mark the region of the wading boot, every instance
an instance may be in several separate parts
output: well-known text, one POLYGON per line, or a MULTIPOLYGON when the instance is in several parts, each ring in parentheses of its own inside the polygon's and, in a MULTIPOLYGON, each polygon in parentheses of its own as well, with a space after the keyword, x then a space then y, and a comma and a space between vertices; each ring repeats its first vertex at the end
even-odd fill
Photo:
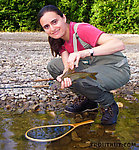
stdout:
POLYGON ((118 105, 117 106, 116 102, 115 102, 112 104, 107 108, 106 109, 102 108, 101 107, 102 111, 102 115, 103 114, 102 116, 101 123, 103 125, 111 125, 116 123, 117 121, 117 117, 119 112, 118 105))
POLYGON ((65 112, 72 113, 77 113, 89 111, 93 111, 97 109, 98 108, 98 104, 95 102, 90 101, 92 100, 85 99, 85 100, 79 103, 76 102, 76 103, 70 105, 65 107, 65 112))

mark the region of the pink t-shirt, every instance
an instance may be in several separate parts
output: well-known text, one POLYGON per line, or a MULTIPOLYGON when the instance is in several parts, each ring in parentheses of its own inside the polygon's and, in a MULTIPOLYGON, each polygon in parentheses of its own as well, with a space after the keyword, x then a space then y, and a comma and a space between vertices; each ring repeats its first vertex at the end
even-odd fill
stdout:
MULTIPOLYGON (((85 42, 92 46, 93 47, 97 46, 96 44, 99 37, 102 33, 103 33, 105 32, 101 31, 95 27, 89 24, 85 23, 81 24, 79 24, 77 30, 78 35, 80 38, 81 39, 85 42)), ((60 54, 66 50, 69 52, 67 53, 73 53, 74 51, 73 42, 74 26, 77 23, 73 22, 70 22, 70 37, 68 43, 66 40, 60 51, 60 54)), ((77 45, 78 51, 84 50, 84 48, 77 39, 77 45)))

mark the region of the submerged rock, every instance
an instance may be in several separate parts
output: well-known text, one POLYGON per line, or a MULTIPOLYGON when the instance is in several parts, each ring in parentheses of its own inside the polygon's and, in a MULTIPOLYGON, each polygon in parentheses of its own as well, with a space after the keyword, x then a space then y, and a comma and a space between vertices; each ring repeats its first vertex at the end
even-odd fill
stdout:
POLYGON ((28 108, 29 104, 28 102, 24 104, 26 105, 23 106, 23 108, 19 109, 18 108, 14 114, 21 114, 28 108))
POLYGON ((80 143, 78 144, 80 148, 84 148, 89 147, 91 146, 91 142, 89 141, 88 141, 84 143, 80 143))
POLYGON ((53 111, 49 111, 51 112, 47 112, 47 113, 50 117, 55 118, 56 116, 55 112, 53 111))
POLYGON ((81 141, 81 138, 78 136, 76 131, 72 131, 71 135, 72 139, 72 140, 77 142, 81 141))

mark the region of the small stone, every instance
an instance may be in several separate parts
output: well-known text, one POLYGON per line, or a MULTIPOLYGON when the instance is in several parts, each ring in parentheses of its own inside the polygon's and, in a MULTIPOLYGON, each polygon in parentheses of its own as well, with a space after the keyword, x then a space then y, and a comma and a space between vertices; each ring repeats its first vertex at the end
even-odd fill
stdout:
POLYGON ((17 97, 20 99, 25 99, 26 98, 24 94, 21 94, 17 97))
POLYGON ((41 95, 39 96, 40 100, 44 100, 43 101, 47 100, 47 97, 45 95, 41 95))
POLYGON ((117 102, 117 104, 119 108, 123 108, 123 103, 119 102, 117 102))
POLYGON ((80 136, 79 138, 76 131, 72 131, 71 136, 72 136, 72 140, 77 142, 81 141, 81 140, 80 136))
POLYGON ((88 141, 84 143, 79 143, 79 147, 82 148, 90 147, 91 145, 91 143, 92 142, 88 141))
POLYGON ((9 110, 11 109, 11 106, 10 105, 6 105, 6 109, 9 110))
POLYGON ((75 122, 81 122, 83 119, 82 115, 80 114, 76 114, 75 118, 75 122))
POLYGON ((115 94, 117 91, 118 90, 111 90, 111 93, 115 94))
POLYGON ((28 108, 29 104, 28 102, 24 104, 23 108, 19 109, 14 113, 16 114, 21 114, 28 108))
POLYGON ((56 116, 56 115, 54 111, 50 111, 49 113, 48 111, 48 115, 51 117, 55 118, 56 116))
POLYGON ((139 94, 139 88, 135 90, 135 94, 139 94))
POLYGON ((39 111, 40 105, 38 104, 35 105, 31 108, 35 111, 39 111))
POLYGON ((61 98, 65 98, 67 95, 67 93, 61 93, 59 97, 61 98))
POLYGON ((7 100, 14 100, 16 98, 14 96, 11 96, 7 97, 7 100))
POLYGON ((131 95, 126 95, 128 96, 124 97, 124 99, 130 101, 130 100, 134 100, 134 97, 131 95))
POLYGON ((31 99, 35 101, 40 99, 38 97, 33 95, 32 97, 31 95, 31 99))
POLYGON ((1 100, 4 101, 6 100, 6 97, 2 97, 1 100))
POLYGON ((63 104, 66 104, 67 101, 64 99, 62 101, 63 104))

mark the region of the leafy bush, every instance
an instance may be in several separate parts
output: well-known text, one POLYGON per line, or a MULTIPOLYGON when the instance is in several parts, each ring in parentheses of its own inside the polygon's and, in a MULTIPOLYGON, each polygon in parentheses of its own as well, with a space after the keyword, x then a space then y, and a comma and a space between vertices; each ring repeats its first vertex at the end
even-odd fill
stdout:
POLYGON ((68 18, 70 20, 77 22, 88 22, 93 25, 102 30, 106 32, 113 33, 137 33, 138 35, 139 31, 138 29, 139 27, 139 4, 137 0, 81 0, 83 1, 77 0, 60 0, 57 5, 59 6, 59 7, 65 14, 68 18))
POLYGON ((44 1, 34 0, 2 0, 0 4, 1 9, 0 10, 0 18, 2 21, 0 25, 0 30, 3 31, 21 31, 34 30, 38 27, 37 24, 37 17, 36 19, 37 14, 41 7, 42 7, 46 4, 45 3, 44 1))
POLYGON ((60 10, 66 15, 68 20, 70 21, 81 22, 89 22, 89 17, 90 17, 89 15, 91 7, 92 1, 93 0, 62 0, 58 2, 57 5, 60 10))
POLYGON ((106 32, 117 33, 139 33, 138 29, 139 21, 139 16, 138 12, 139 10, 139 6, 137 0, 110 0, 106 1, 102 0, 95 0, 94 4, 93 4, 91 9, 90 20, 89 22, 100 29, 106 32))
POLYGON ((67 19, 72 21, 79 22, 89 22, 89 23, 106 32, 113 33, 139 33, 138 27, 139 21, 139 4, 138 0, 46 0, 12 0, 1 0, 0 3, 0 18, 1 22, 0 27, 0 31, 30 31, 41 30, 41 28, 37 23, 37 15, 40 9, 44 6, 50 4, 58 6, 61 10, 67 17, 67 19))

